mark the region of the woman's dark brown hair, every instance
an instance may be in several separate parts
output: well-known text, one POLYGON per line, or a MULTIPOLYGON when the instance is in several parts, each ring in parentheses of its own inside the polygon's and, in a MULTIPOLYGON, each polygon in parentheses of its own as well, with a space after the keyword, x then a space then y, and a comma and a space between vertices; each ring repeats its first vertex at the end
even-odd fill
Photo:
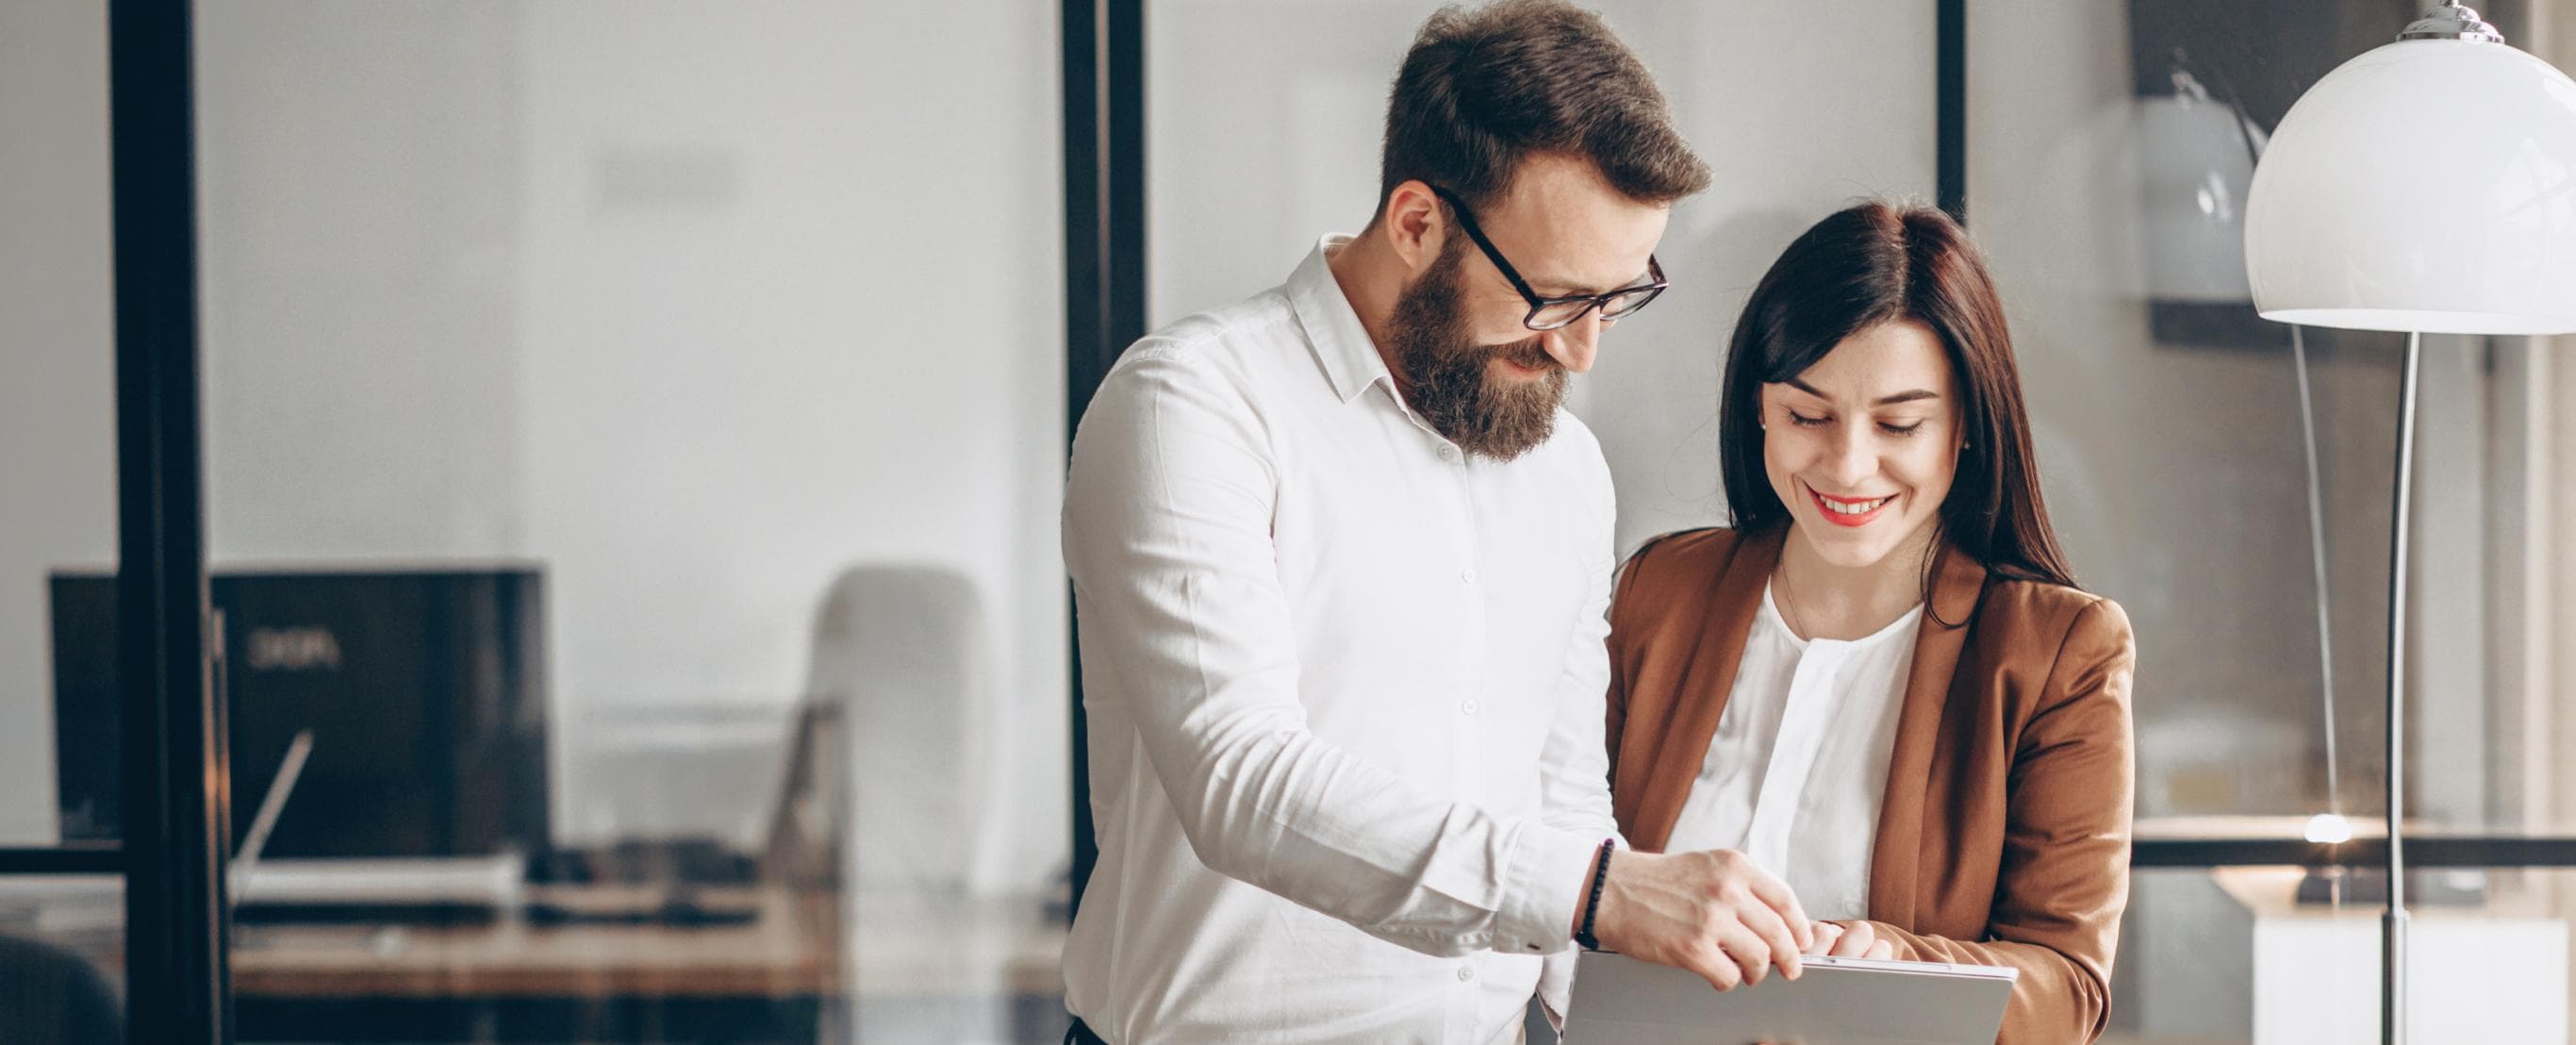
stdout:
MULTIPOLYGON (((1940 210, 1872 201, 1837 212, 1811 227, 1787 248, 1754 289, 1731 338, 1720 409, 1721 472, 1735 527, 1751 533, 1791 518, 1766 477, 1760 398, 1762 384, 1784 382, 1811 367, 1846 338, 1883 323, 1917 321, 1936 335, 1951 365, 1964 441, 1953 483, 1938 513, 1936 538, 1965 552, 1999 576, 2076 586, 2048 520, 2034 458, 2027 414, 2001 301, 1982 259, 1960 226, 1940 210)), ((1926 596, 1934 565, 1926 562, 1926 596)))

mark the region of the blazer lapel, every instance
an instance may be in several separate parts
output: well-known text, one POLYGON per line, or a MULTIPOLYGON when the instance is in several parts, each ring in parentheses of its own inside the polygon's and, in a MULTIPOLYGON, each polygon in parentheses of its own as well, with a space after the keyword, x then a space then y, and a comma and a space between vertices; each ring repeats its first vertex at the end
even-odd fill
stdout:
POLYGON ((1758 613, 1769 576, 1777 564, 1786 534, 1785 525, 1741 538, 1733 557, 1711 584, 1702 635, 1683 674, 1677 713, 1668 723, 1643 790, 1652 800, 1641 806, 1631 844, 1650 852, 1662 852, 1702 767, 1732 689, 1753 620, 1758 613))
POLYGON ((1868 906, 1870 919, 1902 927, 1914 926, 1923 843, 1924 803, 1947 696, 1987 575, 1985 568, 1968 555, 1944 545, 1925 617, 1920 625, 1898 722, 1871 861, 1868 906))

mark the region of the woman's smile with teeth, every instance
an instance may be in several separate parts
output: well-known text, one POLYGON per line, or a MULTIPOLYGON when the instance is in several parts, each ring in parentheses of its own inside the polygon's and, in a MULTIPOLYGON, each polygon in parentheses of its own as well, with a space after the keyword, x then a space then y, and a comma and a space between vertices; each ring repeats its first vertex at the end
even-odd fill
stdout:
POLYGON ((1865 514, 1892 499, 1892 496, 1858 501, 1837 500, 1818 493, 1818 498, 1826 507, 1840 514, 1852 515, 1865 514))

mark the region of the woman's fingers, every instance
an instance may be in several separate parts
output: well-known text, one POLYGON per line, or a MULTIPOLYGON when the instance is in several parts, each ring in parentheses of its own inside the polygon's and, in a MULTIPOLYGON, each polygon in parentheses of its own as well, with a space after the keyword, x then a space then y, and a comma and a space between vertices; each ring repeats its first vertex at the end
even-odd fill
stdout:
POLYGON ((1803 952, 1806 954, 1819 956, 1828 954, 1836 941, 1843 935, 1844 931, 1840 925, 1832 922, 1817 922, 1812 925, 1812 934, 1813 944, 1803 952))
POLYGON ((1844 931, 1831 950, 1827 952, 1830 956, 1860 958, 1870 957, 1872 948, 1881 943, 1869 922, 1856 920, 1846 924, 1844 931))

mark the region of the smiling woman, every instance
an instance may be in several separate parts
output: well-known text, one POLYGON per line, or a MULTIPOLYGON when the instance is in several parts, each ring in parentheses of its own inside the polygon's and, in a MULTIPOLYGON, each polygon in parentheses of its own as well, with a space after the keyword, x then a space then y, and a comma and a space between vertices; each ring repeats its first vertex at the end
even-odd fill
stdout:
POLYGON ((1881 561, 1902 544, 1911 561, 1921 561, 1952 483, 1963 439, 1955 414, 1951 371, 1939 337, 1919 321, 1898 319, 1878 323, 1845 338, 1837 348, 1799 375, 1759 387, 1764 466, 1773 493, 1801 523, 1825 522, 1802 530, 1819 556, 1837 567, 1856 568, 1881 561))
POLYGON ((1732 850, 1785 883, 1813 918, 1820 953, 2010 966, 2020 970, 2000 1042, 2091 1041, 2105 1030, 2114 941, 2126 899, 2132 769, 2129 694, 2134 651, 2126 616, 2115 603, 2075 589, 2042 506, 2016 366, 1993 283, 1961 229, 1942 212, 1871 202, 1833 214, 1797 238, 1758 284, 1733 335, 1721 408, 1721 470, 1736 526, 1657 538, 1630 560, 1612 608, 1609 734, 1615 816, 1640 850, 1732 850))
MULTIPOLYGON (((1819 221, 1787 249, 1751 295, 1730 345, 1720 417, 1722 471, 1736 529, 1757 530, 1815 508, 1782 476, 1783 464, 1822 467, 1791 456, 1823 449, 1804 435, 1840 416, 1874 421, 1837 437, 1847 454, 1902 444, 1881 483, 1930 480, 1923 470, 1936 464, 1941 489, 1924 491, 1895 523, 1848 552, 1826 555, 1840 566, 1879 561, 1902 536, 1919 536, 1916 552, 1945 541, 2001 573, 2071 587, 2075 583, 2047 519, 2031 444, 2027 413, 2003 310, 1984 262, 1955 222, 1937 210, 1868 202, 1819 221), (1804 408, 1809 425, 1790 419, 1792 406, 1804 408), (1892 430, 1916 423, 1931 424, 1931 432, 1892 430), (1774 417, 1788 429, 1765 431, 1774 417)), ((1822 495, 1857 500, 1895 492, 1892 488, 1861 488, 1856 476, 1810 470, 1803 475, 1822 495)), ((1862 459, 1848 455, 1833 467, 1856 467, 1862 459)))

